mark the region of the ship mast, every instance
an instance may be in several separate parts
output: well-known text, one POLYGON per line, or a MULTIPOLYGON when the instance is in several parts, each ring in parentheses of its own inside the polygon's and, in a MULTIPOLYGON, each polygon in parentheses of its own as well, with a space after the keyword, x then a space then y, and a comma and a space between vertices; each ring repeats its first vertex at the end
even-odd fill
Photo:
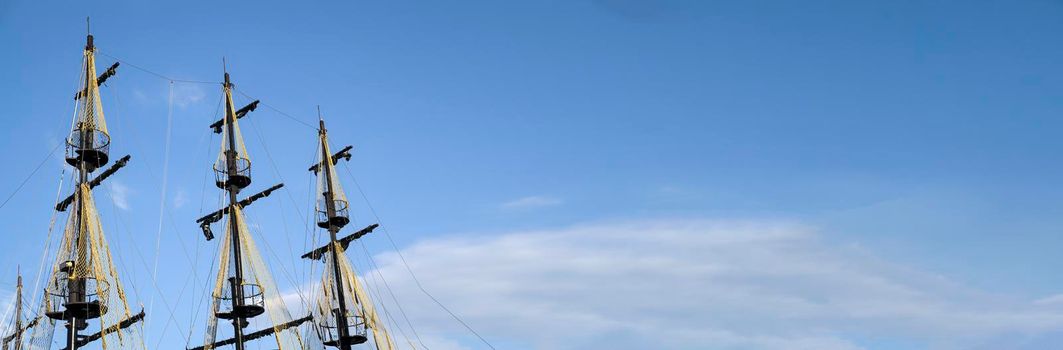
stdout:
MULTIPOLYGON (((120 346, 126 345, 143 346, 138 330, 129 328, 144 319, 144 311, 135 315, 131 313, 107 246, 91 191, 129 162, 128 154, 91 180, 91 174, 108 163, 111 139, 108 133, 99 94, 99 86, 116 72, 117 62, 100 75, 96 76, 94 37, 88 34, 84 51, 82 88, 74 95, 77 106, 73 129, 66 141, 66 162, 77 170, 76 191, 55 205, 56 211, 65 211, 73 204, 73 213, 67 225, 56 263, 45 292, 44 313, 49 319, 66 321, 66 350, 74 350, 91 342, 102 339, 103 347, 107 348, 109 343, 120 346), (80 331, 88 328, 87 320, 99 319, 100 331, 81 336, 80 331)), ((27 329, 38 323, 36 318, 27 329)), ((19 329, 18 337, 24 329, 19 329)))
MULTIPOLYGON (((337 232, 350 220, 332 220, 337 217, 336 204, 334 196, 332 164, 321 167, 327 184, 323 194, 325 199, 326 214, 329 219, 327 227, 330 237, 330 252, 332 256, 331 263, 334 276, 333 280, 338 302, 338 309, 335 313, 336 324, 338 330, 337 347, 342 350, 351 350, 350 336, 347 319, 347 309, 342 275, 337 254, 340 254, 337 239, 337 232)), ((320 119, 320 107, 319 110, 319 128, 321 147, 321 159, 325 162, 331 162, 331 157, 328 153, 327 131, 323 119, 320 119)))
MULTIPOLYGON (((77 261, 86 261, 87 242, 81 229, 85 227, 85 219, 83 213, 83 200, 79 195, 77 199, 79 209, 75 211, 77 228, 78 256, 77 261)), ((71 314, 67 327, 67 349, 73 350, 77 348, 76 340, 78 336, 78 327, 86 321, 80 319, 80 324, 76 314, 71 314)), ((68 303, 72 304, 83 303, 85 298, 84 294, 85 280, 68 281, 68 288, 69 292, 68 303)), ((79 148, 83 150, 92 149, 94 137, 92 130, 79 126, 80 140, 79 148)), ((95 164, 84 161, 79 161, 77 167, 79 188, 88 181, 89 169, 94 169, 95 164)), ((94 49, 93 37, 90 33, 87 37, 86 52, 91 53, 94 49)), ((89 74, 85 74, 85 80, 86 87, 95 82, 91 81, 93 77, 89 74)))
MULTIPOLYGON (((236 137, 234 128, 235 120, 231 91, 232 87, 228 73, 224 72, 224 89, 226 101, 226 129, 228 148, 225 152, 228 178, 225 189, 228 193, 230 210, 229 221, 230 234, 232 242, 232 252, 234 259, 234 276, 230 280, 232 295, 233 309, 236 310, 244 307, 244 302, 242 290, 243 276, 240 246, 240 234, 236 216, 231 214, 238 203, 237 195, 242 187, 250 183, 250 178, 245 176, 247 183, 234 180, 240 177, 237 167, 236 137)), ((236 350, 244 350, 244 341, 242 331, 245 315, 237 315, 232 320, 236 350)))
POLYGON ((227 345, 234 345, 236 350, 244 350, 248 341, 268 336, 276 337, 279 348, 302 348, 301 339, 296 328, 301 324, 310 320, 309 316, 293 320, 283 303, 270 275, 245 224, 242 210, 259 199, 264 198, 284 185, 279 184, 243 199, 238 199, 239 192, 251 184, 251 162, 248 157, 238 125, 238 120, 257 108, 259 101, 255 101, 239 109, 235 109, 232 94, 234 88, 228 72, 224 73, 223 91, 226 104, 225 117, 209 125, 214 132, 223 134, 222 149, 213 167, 217 187, 225 191, 229 200, 226 206, 196 220, 208 241, 215 238, 209 225, 227 219, 226 236, 217 277, 215 281, 213 316, 209 319, 207 336, 205 344, 189 350, 208 350, 227 345), (272 326, 258 331, 244 332, 249 320, 266 313, 272 326), (216 323, 221 318, 232 322, 233 337, 220 340, 216 339, 216 323))
POLYGON ((17 278, 16 297, 14 308, 15 308, 15 312, 13 325, 14 329, 11 335, 4 338, 3 341, 3 350, 9 350, 8 342, 14 341, 14 348, 11 350, 21 350, 23 337, 22 312, 23 303, 22 298, 22 291, 23 287, 22 280, 22 276, 19 270, 17 278))
POLYGON ((2 350, 21 350, 23 347, 23 342, 26 338, 25 334, 31 328, 37 325, 40 321, 40 317, 36 317, 28 323, 24 323, 23 308, 24 308, 23 295, 23 280, 20 270, 17 276, 16 298, 14 306, 15 310, 14 317, 12 321, 12 329, 11 333, 3 337, 2 342, 2 350), (14 346, 10 346, 13 342, 14 346))
POLYGON ((350 222, 348 201, 337 178, 335 166, 340 160, 350 160, 352 146, 347 146, 335 153, 331 153, 324 121, 319 120, 319 161, 309 168, 318 178, 318 201, 315 212, 317 226, 329 230, 328 243, 302 255, 305 259, 324 261, 328 266, 324 273, 322 284, 323 293, 317 303, 316 314, 318 318, 319 335, 323 345, 348 350, 354 345, 365 343, 369 340, 367 331, 372 331, 375 348, 379 350, 391 350, 395 348, 393 341, 381 322, 367 292, 358 280, 356 271, 344 253, 351 242, 370 233, 380 225, 374 224, 338 239, 338 232, 350 222))
MULTIPOLYGON (((70 312, 70 305, 80 305, 86 303, 87 282, 85 278, 75 277, 73 270, 77 268, 77 264, 88 261, 88 240, 84 231, 86 224, 84 199, 76 195, 77 207, 75 213, 77 252, 77 259, 65 267, 69 268, 71 277, 68 281, 67 315, 68 319, 67 326, 66 349, 73 350, 77 349, 78 330, 87 326, 85 320, 93 316, 98 317, 101 310, 98 304, 94 306, 90 305, 88 309, 97 309, 86 313, 70 312)), ((88 182, 88 177, 92 171, 106 163, 108 157, 105 148, 101 150, 96 144, 98 137, 93 121, 79 121, 77 127, 77 141, 74 150, 76 157, 67 159, 69 163, 73 158, 78 174, 78 180, 77 187, 80 188, 88 182)), ((90 101, 94 96, 88 92, 98 86, 94 76, 86 71, 85 77, 86 94, 78 95, 86 100, 87 107, 96 101, 90 101)), ((92 56, 95 50, 93 36, 89 33, 85 49, 87 55, 92 56)))

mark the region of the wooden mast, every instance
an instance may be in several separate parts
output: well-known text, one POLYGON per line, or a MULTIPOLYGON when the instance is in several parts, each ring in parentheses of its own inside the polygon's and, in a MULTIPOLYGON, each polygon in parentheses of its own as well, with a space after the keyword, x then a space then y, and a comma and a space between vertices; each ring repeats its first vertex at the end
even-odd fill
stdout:
MULTIPOLYGON (((232 296, 233 309, 238 310, 244 303, 242 289, 243 278, 242 261, 240 246, 240 232, 235 212, 238 204, 237 195, 241 188, 235 181, 227 181, 226 190, 229 195, 229 223, 233 258, 234 256, 234 276, 230 280, 232 296)), ((226 155, 227 170, 229 179, 238 176, 237 161, 237 155, 234 124, 236 120, 233 110, 231 90, 232 86, 230 81, 229 74, 224 72, 224 89, 226 101, 226 129, 228 148, 226 155)), ((242 331, 244 318, 235 312, 236 316, 232 320, 235 343, 235 350, 244 350, 244 341, 242 331)))
MULTIPOLYGON (((341 350, 350 350, 348 321, 345 294, 340 266, 338 259, 339 247, 337 240, 337 233, 340 228, 329 220, 328 230, 330 235, 330 242, 332 258, 331 260, 334 278, 333 277, 338 303, 338 310, 335 311, 335 315, 338 334, 337 345, 341 350)), ((332 172, 332 158, 328 151, 327 133, 323 119, 320 119, 320 110, 318 108, 321 148, 322 169, 325 177, 326 189, 324 193, 327 217, 330 219, 336 216, 332 172)))

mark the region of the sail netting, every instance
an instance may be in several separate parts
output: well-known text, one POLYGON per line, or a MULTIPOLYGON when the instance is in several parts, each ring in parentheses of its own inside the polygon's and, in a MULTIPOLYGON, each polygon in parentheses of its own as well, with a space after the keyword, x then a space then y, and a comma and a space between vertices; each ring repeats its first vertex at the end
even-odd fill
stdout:
MULTIPOLYGON (((72 323, 79 334, 75 337, 78 347, 93 343, 104 349, 145 349, 143 338, 143 313, 131 310, 108 245, 89 184, 81 183, 77 190, 78 203, 70 213, 52 271, 45 287, 40 314, 47 316, 38 321, 28 332, 23 349, 50 349, 57 322, 72 323)), ((56 341, 64 345, 67 340, 60 336, 56 341)))
MULTIPOLYGON (((272 329, 272 336, 278 349, 285 350, 304 349, 303 340, 297 327, 299 322, 293 319, 277 286, 260 253, 254 240, 246 226, 240 206, 234 206, 230 215, 234 216, 239 233, 240 259, 242 281, 238 287, 241 291, 236 295, 243 300, 242 305, 257 305, 264 308, 264 315, 250 319, 244 334, 262 329, 272 329)), ((219 315, 233 312, 234 306, 233 280, 236 276, 235 267, 235 255, 232 250, 233 240, 229 221, 227 221, 224 238, 221 243, 220 263, 212 294, 213 298, 212 312, 208 317, 204 350, 209 350, 217 347, 219 315)))
POLYGON ((80 166, 78 161, 84 161, 84 165, 91 171, 107 163, 107 156, 110 143, 110 139, 104 115, 98 87, 94 53, 94 48, 88 46, 84 52, 79 89, 76 95, 77 105, 71 133, 67 139, 66 156, 67 162, 74 166, 80 166))
MULTIPOLYGON (((369 296, 362 281, 358 279, 356 270, 345 255, 343 247, 338 243, 333 243, 333 249, 337 249, 337 254, 340 270, 340 277, 343 288, 343 298, 347 311, 344 316, 347 320, 347 325, 350 335, 365 335, 374 350, 392 350, 396 348, 392 338, 386 329, 369 296)), ((325 342, 334 341, 338 336, 338 328, 336 315, 339 311, 339 294, 335 289, 335 276, 332 259, 333 254, 326 254, 322 260, 325 266, 316 300, 313 301, 312 312, 317 332, 308 335, 308 344, 321 344, 325 342)))
MULTIPOLYGON (((21 349, 34 350, 45 350, 50 349, 52 343, 57 321, 46 317, 41 316, 36 319, 37 322, 32 326, 27 328, 22 339, 20 345, 21 349)), ((47 305, 40 305, 38 314, 44 314, 47 309, 47 305)), ((16 344, 12 344, 12 350, 16 344)), ((43 295, 47 296, 47 292, 43 295)))
POLYGON ((13 350, 32 349, 31 342, 32 333, 42 321, 43 316, 38 316, 28 320, 23 319, 21 322, 16 323, 12 319, 12 323, 5 329, 1 348, 4 350, 13 350))
POLYGON ((250 175, 251 163, 242 136, 231 96, 230 86, 226 86, 226 116, 221 127, 221 148, 213 167, 216 177, 216 185, 220 188, 225 188, 231 184, 243 188, 250 184, 250 175), (234 153, 232 162, 230 163, 228 155, 230 151, 234 153), (230 122, 232 131, 234 137, 230 139, 230 122))
POLYGON ((321 133, 319 143, 317 155, 317 185, 316 216, 319 227, 326 228, 330 224, 341 227, 349 223, 349 203, 338 178, 332 154, 325 133, 321 133), (328 211, 327 195, 331 192, 334 212, 330 215, 328 211))

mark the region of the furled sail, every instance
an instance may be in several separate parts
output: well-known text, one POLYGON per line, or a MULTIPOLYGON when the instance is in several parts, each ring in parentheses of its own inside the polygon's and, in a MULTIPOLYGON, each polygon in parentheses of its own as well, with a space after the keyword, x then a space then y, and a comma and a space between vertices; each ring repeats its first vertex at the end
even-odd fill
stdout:
MULTIPOLYGON (((376 350, 390 350, 395 349, 395 345, 366 290, 364 284, 357 276, 357 272, 346 255, 343 247, 336 243, 333 247, 338 250, 337 259, 341 272, 340 276, 345 293, 344 294, 348 305, 353 305, 348 315, 352 330, 367 336, 376 350)), ((334 325, 333 316, 328 310, 336 310, 337 297, 332 286, 336 285, 335 276, 331 269, 326 268, 322 278, 321 293, 315 304, 314 314, 322 327, 320 333, 323 339, 332 339, 334 330, 330 329, 334 325)), ((323 260, 326 266, 330 266, 332 262, 332 254, 324 256, 323 260)))
POLYGON ((314 344, 313 348, 335 347, 342 350, 351 349, 351 346, 370 342, 378 350, 390 350, 395 348, 393 341, 381 321, 353 266, 345 254, 345 248, 354 240, 367 234, 378 226, 374 224, 343 238, 337 238, 337 233, 350 222, 348 201, 336 174, 335 164, 342 159, 350 159, 350 145, 334 155, 331 151, 324 122, 320 121, 317 161, 309 170, 317 175, 316 221, 318 226, 328 230, 330 239, 327 244, 304 254, 303 258, 322 261, 325 265, 317 297, 311 306, 316 332, 309 333, 307 344, 314 344))
MULTIPOLYGON (((259 307, 266 317, 266 325, 262 328, 271 328, 278 349, 304 349, 297 327, 287 326, 295 321, 289 312, 271 274, 264 261, 250 232, 246 226, 242 210, 238 208, 231 214, 236 216, 237 228, 240 233, 241 267, 244 283, 240 286, 243 290, 244 306, 259 307)), ((232 299, 232 285, 231 280, 235 275, 231 253, 231 229, 227 223, 222 243, 219 270, 216 276, 212 294, 214 298, 211 316, 208 323, 208 330, 203 349, 208 350, 214 348, 217 341, 217 329, 218 315, 225 317, 234 313, 232 299)))
POLYGON ((246 206, 280 188, 282 183, 242 200, 237 198, 240 191, 251 184, 251 164, 237 121, 257 105, 257 101, 236 111, 232 98, 232 85, 226 72, 223 88, 226 104, 226 113, 224 118, 209 127, 222 135, 222 144, 218 157, 213 166, 216 177, 216 185, 227 192, 228 200, 227 206, 197 220, 208 241, 214 237, 210 224, 226 219, 225 229, 220 249, 220 262, 212 292, 213 298, 211 312, 208 316, 204 344, 190 350, 209 350, 223 346, 233 345, 237 350, 246 349, 245 342, 270 337, 274 339, 277 350, 300 350, 305 348, 298 325, 309 321, 309 317, 293 318, 287 308, 270 271, 260 253, 253 237, 248 229, 243 211, 246 206), (232 333, 219 339, 218 320, 226 320, 232 323, 232 333))

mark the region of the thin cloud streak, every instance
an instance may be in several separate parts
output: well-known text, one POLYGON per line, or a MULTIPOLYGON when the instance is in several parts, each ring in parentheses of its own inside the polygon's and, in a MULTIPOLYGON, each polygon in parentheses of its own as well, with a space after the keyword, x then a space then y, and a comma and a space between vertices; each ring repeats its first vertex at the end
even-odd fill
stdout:
POLYGON ((540 196, 531 196, 519 198, 502 204, 501 207, 505 209, 526 209, 546 207, 561 205, 564 201, 561 199, 556 197, 539 195, 540 196))
POLYGON ((131 193, 131 189, 118 180, 110 180, 109 193, 115 206, 123 210, 130 210, 129 198, 131 193))
MULTIPOLYGON (((1004 341, 1009 348, 1022 349, 1024 344, 1009 338, 1014 334, 1036 336, 1063 327, 1063 307, 1046 307, 1044 301, 1001 298, 950 280, 946 278, 879 258, 858 247, 833 245, 822 241, 813 228, 791 223, 688 220, 662 220, 591 224, 553 230, 519 232, 483 237, 456 237, 425 240, 403 250, 404 256, 429 290, 488 338, 525 344, 537 349, 580 349, 594 343, 596 348, 626 349, 647 348, 684 349, 722 348, 791 349, 864 349, 858 339, 868 337, 925 343, 933 349, 969 348, 1004 341)), ((421 332, 439 340, 464 335, 463 330, 423 296, 394 253, 377 256, 379 268, 421 332)), ((380 288, 369 279, 370 288, 380 288)))

